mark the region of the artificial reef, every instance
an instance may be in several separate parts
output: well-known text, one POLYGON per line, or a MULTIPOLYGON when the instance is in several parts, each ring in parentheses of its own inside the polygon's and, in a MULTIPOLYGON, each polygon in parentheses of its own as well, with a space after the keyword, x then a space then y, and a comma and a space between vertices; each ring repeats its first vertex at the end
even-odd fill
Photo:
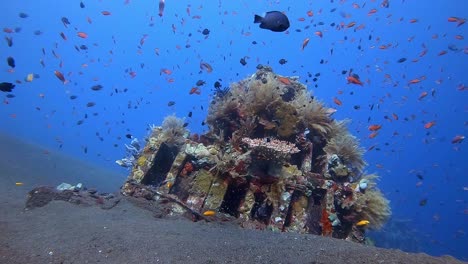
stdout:
POLYGON ((164 200, 170 205, 169 214, 183 214, 188 212, 196 219, 210 219, 225 215, 245 228, 265 229, 289 232, 309 233, 365 243, 365 229, 379 229, 391 215, 389 202, 376 185, 377 174, 365 174, 364 151, 355 137, 349 133, 345 121, 337 121, 331 117, 335 111, 314 98, 306 86, 298 81, 298 77, 285 77, 274 73, 270 67, 259 65, 255 74, 226 88, 216 88, 206 120, 209 130, 202 135, 192 134, 185 128, 183 120, 172 115, 165 118, 161 126, 152 126, 143 148, 135 138, 127 148, 128 154, 126 158, 116 161, 119 165, 131 167, 131 173, 120 190, 125 196, 142 197, 153 201, 164 200))

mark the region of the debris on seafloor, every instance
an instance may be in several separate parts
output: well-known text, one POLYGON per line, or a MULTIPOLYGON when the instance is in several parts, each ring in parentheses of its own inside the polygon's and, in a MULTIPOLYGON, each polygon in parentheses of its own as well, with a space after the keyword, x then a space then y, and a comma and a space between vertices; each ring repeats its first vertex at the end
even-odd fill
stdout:
POLYGON ((202 135, 188 133, 182 120, 170 115, 165 119, 162 125, 153 127, 143 149, 127 146, 129 157, 116 162, 120 165, 133 167, 120 192, 127 196, 171 203, 170 214, 190 214, 195 219, 214 219, 221 217, 234 220, 243 227, 322 235, 364 243, 366 228, 379 229, 391 214, 389 202, 376 186, 377 175, 364 173, 363 149, 358 146, 358 140, 346 129, 346 121, 336 121, 331 116, 335 111, 319 102, 296 77, 285 77, 275 74, 268 66, 260 66, 255 74, 227 88, 218 87, 211 103, 206 121, 210 130, 202 135))
POLYGON ((25 209, 31 209, 45 206, 50 202, 55 200, 64 201, 74 204, 86 206, 91 206, 95 205, 100 207, 102 209, 111 209, 119 203, 121 198, 111 193, 100 193, 95 189, 85 188, 81 182, 74 186, 67 183, 62 183, 55 188, 47 186, 36 187, 28 193, 25 209))

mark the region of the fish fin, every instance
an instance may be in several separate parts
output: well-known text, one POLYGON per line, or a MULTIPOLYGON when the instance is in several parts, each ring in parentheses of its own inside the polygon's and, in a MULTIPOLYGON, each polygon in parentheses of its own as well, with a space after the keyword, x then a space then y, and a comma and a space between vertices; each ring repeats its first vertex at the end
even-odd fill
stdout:
POLYGON ((254 23, 261 23, 263 19, 264 18, 258 15, 255 15, 254 19, 254 23))

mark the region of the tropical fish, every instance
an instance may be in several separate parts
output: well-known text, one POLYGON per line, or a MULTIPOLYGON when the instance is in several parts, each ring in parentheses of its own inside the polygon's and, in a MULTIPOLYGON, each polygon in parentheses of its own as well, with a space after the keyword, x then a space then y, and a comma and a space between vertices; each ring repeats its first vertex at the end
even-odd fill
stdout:
POLYGON ((77 35, 78 36, 82 38, 87 38, 88 37, 87 33, 83 32, 78 32, 77 35))
POLYGON ((7 63, 11 68, 15 68, 15 61, 13 57, 8 57, 7 59, 7 63))
POLYGON ((382 126, 378 124, 374 124, 372 125, 371 125, 367 128, 371 131, 376 131, 380 130, 382 126))
POLYGON ((7 82, 4 82, 0 83, 0 91, 5 92, 12 92, 13 88, 14 90, 15 85, 11 83, 7 82))
POLYGON ((57 78, 64 83, 66 82, 66 80, 64 76, 61 72, 56 70, 55 72, 54 70, 54 73, 57 78))
POLYGON ((212 66, 209 64, 205 62, 201 62, 200 65, 200 69, 205 70, 209 73, 211 73, 213 70, 212 66))
POLYGON ((287 16, 281 12, 277 11, 271 11, 266 13, 263 17, 258 15, 255 15, 254 19, 254 23, 260 23, 260 28, 264 29, 268 29, 274 32, 282 32, 288 29, 290 25, 290 24, 289 20, 287 16))
POLYGON ((465 136, 461 135, 457 135, 452 139, 451 143, 454 144, 461 143, 465 138, 465 136))
POLYGON ((204 212, 203 215, 204 216, 213 216, 217 213, 216 212, 212 210, 208 210, 204 212))
POLYGON ((425 91, 423 91, 422 93, 421 91, 420 97, 419 95, 418 100, 421 100, 429 94, 425 91))
POLYGON ((291 84, 291 82, 288 78, 282 77, 278 77, 278 79, 282 84, 289 85, 291 84))
POLYGON ((159 0, 159 12, 158 14, 161 18, 163 15, 163 14, 165 6, 165 0, 159 0))
POLYGON ((194 87, 190 89, 189 94, 192 95, 194 94, 199 95, 201 94, 201 91, 199 87, 194 87))
POLYGON ((376 13, 377 11, 377 9, 372 9, 368 12, 368 16, 369 16, 376 13))
POLYGON ((370 222, 367 220, 362 220, 358 222, 357 221, 356 226, 365 226, 369 224, 370 222))
POLYGON ((304 39, 304 40, 302 44, 301 50, 305 50, 304 49, 308 44, 310 40, 311 39, 308 38, 304 39))
POLYGON ((342 101, 335 97, 334 96, 333 100, 336 105, 341 106, 342 105, 342 101))
POLYGON ((5 39, 7 42, 8 47, 12 47, 13 46, 13 42, 11 37, 5 37, 5 39))
POLYGON ((26 78, 27 83, 28 82, 32 82, 34 78, 34 74, 30 73, 32 74, 28 74, 26 78))
POLYGON ((435 125, 437 123, 435 121, 431 121, 427 123, 424 125, 425 130, 426 129, 429 129, 435 125))
POLYGON ((363 83, 355 76, 350 75, 350 76, 347 77, 348 84, 350 83, 358 85, 363 86, 363 83))
POLYGON ((102 89, 104 87, 102 85, 98 84, 99 85, 95 85, 91 87, 91 90, 96 91, 98 91, 102 89))
POLYGON ((69 18, 63 17, 62 16, 61 20, 65 27, 67 28, 70 23, 68 19, 69 18))
POLYGON ((172 71, 168 69, 164 68, 163 68, 160 70, 160 74, 164 73, 164 74, 168 75, 172 74, 172 71))

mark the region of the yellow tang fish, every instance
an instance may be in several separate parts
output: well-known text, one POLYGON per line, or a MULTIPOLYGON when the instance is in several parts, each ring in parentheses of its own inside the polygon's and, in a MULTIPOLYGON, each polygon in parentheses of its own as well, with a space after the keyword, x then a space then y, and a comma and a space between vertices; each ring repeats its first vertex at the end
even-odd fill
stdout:
POLYGON ((367 220, 362 220, 358 222, 357 221, 356 226, 365 226, 369 224, 370 222, 367 220))

